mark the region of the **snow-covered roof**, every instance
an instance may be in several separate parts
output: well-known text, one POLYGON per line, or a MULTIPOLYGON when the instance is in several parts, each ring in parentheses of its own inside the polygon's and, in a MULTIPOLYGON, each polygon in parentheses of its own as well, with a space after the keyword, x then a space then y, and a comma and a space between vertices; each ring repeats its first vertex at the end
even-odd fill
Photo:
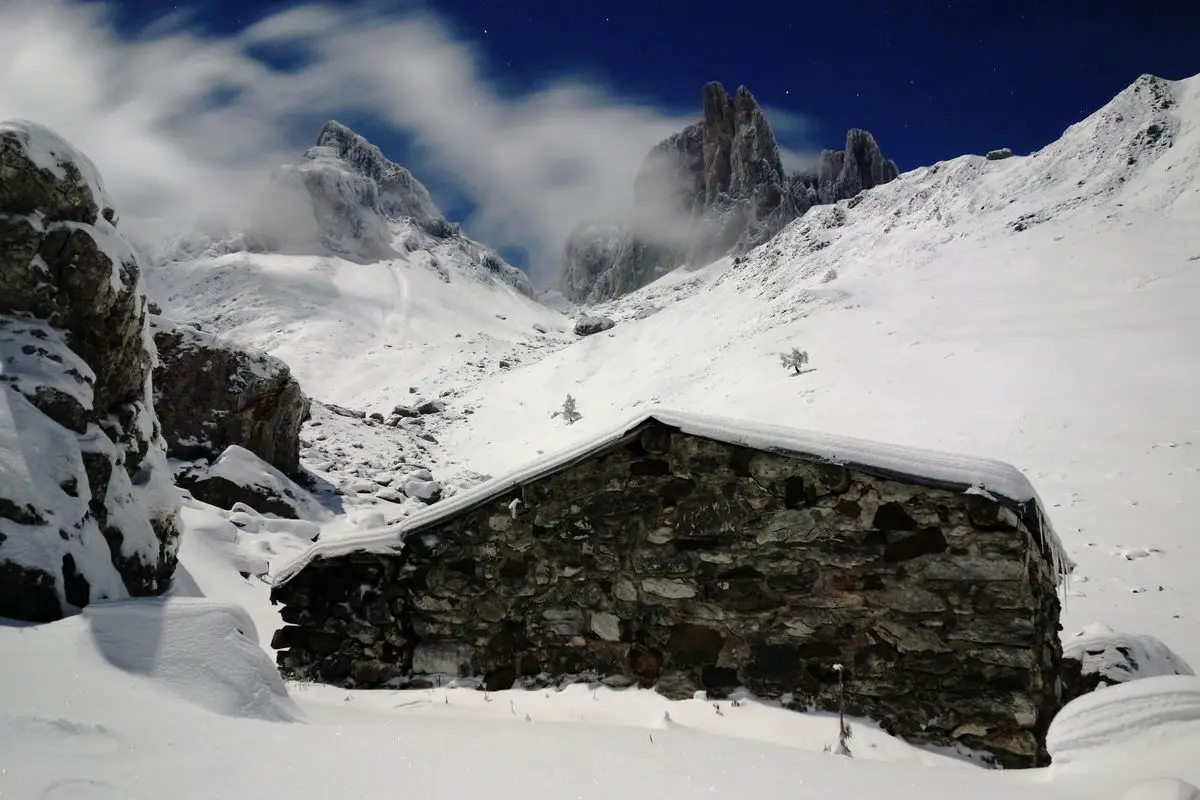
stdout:
POLYGON ((637 428, 653 420, 687 434, 759 450, 838 465, 886 478, 987 496, 1017 506, 1043 539, 1045 551, 1059 577, 1065 577, 1073 565, 1054 531, 1037 494, 1024 474, 1005 462, 740 420, 657 408, 641 412, 606 432, 560 452, 542 457, 522 468, 491 480, 439 502, 387 528, 316 543, 295 560, 283 566, 274 578, 274 586, 283 585, 313 561, 334 558, 357 552, 395 553, 409 534, 478 507, 515 488, 525 485, 585 460, 626 437, 637 428))

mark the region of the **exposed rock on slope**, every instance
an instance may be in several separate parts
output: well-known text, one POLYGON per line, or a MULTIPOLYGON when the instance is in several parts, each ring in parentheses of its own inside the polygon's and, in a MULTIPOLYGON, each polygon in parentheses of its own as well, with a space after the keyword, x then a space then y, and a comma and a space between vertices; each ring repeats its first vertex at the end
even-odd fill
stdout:
POLYGON ((613 320, 607 317, 591 315, 584 315, 577 320, 574 327, 574 333, 580 336, 587 336, 602 332, 611 329, 615 324, 613 320))
POLYGON ((574 301, 599 302, 634 291, 681 264, 704 265, 727 254, 747 251, 766 241, 814 204, 832 203, 894 179, 898 173, 894 163, 884 158, 871 133, 855 129, 848 132, 845 151, 824 151, 814 165, 789 177, 785 174, 771 126, 751 93, 743 86, 732 97, 715 81, 703 87, 703 119, 656 146, 648 155, 635 182, 635 207, 627 223, 584 223, 567 239, 561 288, 574 301))
POLYGON ((226 340, 185 325, 175 325, 160 317, 153 317, 152 326, 160 360, 154 371, 155 405, 171 457, 183 459, 216 458, 230 445, 240 445, 281 471, 291 474, 299 470, 299 433, 302 422, 308 417, 309 403, 285 362, 265 353, 243 349, 226 340))
POLYGON ((115 229, 116 216, 101 188, 99 175, 90 161, 47 128, 27 122, 0 122, 0 363, 0 616, 45 621, 97 599, 155 594, 164 590, 176 564, 178 495, 172 486, 151 395, 152 342, 148 334, 146 304, 137 256, 115 229))

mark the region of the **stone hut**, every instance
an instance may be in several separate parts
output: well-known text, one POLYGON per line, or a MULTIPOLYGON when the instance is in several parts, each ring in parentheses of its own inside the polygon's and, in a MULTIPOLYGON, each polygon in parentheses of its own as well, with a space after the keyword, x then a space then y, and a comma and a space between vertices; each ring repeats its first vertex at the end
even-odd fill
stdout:
POLYGON ((699 689, 718 699, 738 687, 799 710, 838 708, 838 665, 843 671, 847 709, 914 743, 958 745, 990 753, 1004 767, 1046 764, 1045 733, 1061 702, 1058 584, 1069 564, 1030 483, 1014 468, 997 462, 655 410, 575 449, 442 501, 391 529, 347 540, 319 543, 279 574, 272 593, 286 623, 272 642, 285 675, 351 687, 426 687, 443 678, 476 678, 491 690, 580 679, 654 688, 671 698, 689 697, 699 689))

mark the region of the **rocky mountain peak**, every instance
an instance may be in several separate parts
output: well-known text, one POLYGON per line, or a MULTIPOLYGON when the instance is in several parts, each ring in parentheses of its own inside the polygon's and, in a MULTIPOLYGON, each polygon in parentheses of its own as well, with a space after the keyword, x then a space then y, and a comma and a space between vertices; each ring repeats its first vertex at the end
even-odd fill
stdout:
POLYGON ((378 188, 378 200, 381 212, 390 219, 412 218, 419 223, 446 220, 433 201, 426 187, 406 169, 388 159, 377 146, 336 120, 330 120, 323 126, 316 143, 317 148, 328 148, 329 154, 347 164, 354 172, 375 182, 378 188))
POLYGON ((378 147, 339 121, 330 120, 322 128, 315 142, 297 163, 273 171, 267 193, 246 238, 251 250, 308 255, 334 255, 347 260, 368 263, 403 257, 404 252, 429 251, 435 264, 447 257, 481 279, 502 281, 530 298, 536 294, 526 275, 508 263, 495 251, 463 235, 459 224, 447 220, 436 206, 425 186, 403 167, 388 159, 378 147))
POLYGON ((896 178, 896 165, 885 158, 870 133, 854 128, 847 134, 845 151, 826 150, 810 168, 787 176, 770 122, 750 90, 740 85, 732 97, 720 82, 709 82, 701 90, 702 119, 653 147, 634 183, 634 207, 628 221, 614 230, 611 226, 581 225, 566 243, 561 288, 565 296, 577 302, 600 302, 637 289, 680 265, 703 265, 726 255, 746 251, 763 243, 814 204, 835 202, 896 178))

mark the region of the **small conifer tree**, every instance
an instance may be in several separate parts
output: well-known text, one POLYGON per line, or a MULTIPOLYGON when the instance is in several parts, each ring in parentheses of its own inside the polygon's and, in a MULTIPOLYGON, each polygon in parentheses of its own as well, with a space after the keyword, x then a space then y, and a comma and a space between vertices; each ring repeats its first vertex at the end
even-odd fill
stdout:
POLYGON ((568 424, 572 424, 581 419, 582 415, 577 409, 576 402, 572 395, 568 394, 565 399, 561 413, 566 420, 568 424))

